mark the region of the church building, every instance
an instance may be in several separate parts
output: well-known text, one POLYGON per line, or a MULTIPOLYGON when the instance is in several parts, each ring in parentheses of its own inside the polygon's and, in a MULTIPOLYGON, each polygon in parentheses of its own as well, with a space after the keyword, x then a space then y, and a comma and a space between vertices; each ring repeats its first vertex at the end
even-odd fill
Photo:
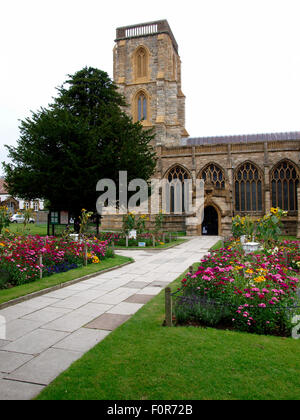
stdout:
MULTIPOLYGON (((300 132, 234 136, 190 138, 185 126, 185 98, 182 88, 181 62, 175 38, 167 20, 117 28, 114 52, 114 80, 129 105, 127 111, 135 121, 140 121, 145 128, 153 128, 155 133, 154 146, 158 157, 155 178, 172 180, 177 179, 182 180, 191 179, 195 185, 196 179, 203 179, 205 183, 205 202, 204 219, 201 225, 196 226, 188 224, 188 214, 171 214, 166 217, 166 229, 173 231, 186 231, 188 235, 213 235, 230 236, 232 217, 238 214, 242 216, 247 215, 259 218, 270 211, 271 207, 279 207, 289 212, 284 222, 284 234, 300 236, 300 187, 299 183, 300 139, 300 132)), ((122 225, 122 217, 118 216, 103 217, 102 229, 120 229, 122 225)))

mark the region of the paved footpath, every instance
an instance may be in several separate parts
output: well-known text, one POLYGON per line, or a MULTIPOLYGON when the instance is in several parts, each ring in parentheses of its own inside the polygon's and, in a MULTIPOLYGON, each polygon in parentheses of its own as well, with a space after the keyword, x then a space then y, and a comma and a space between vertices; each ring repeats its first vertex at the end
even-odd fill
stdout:
POLYGON ((169 250, 159 251, 117 251, 121 255, 132 256, 136 262, 113 271, 102 274, 90 279, 1 310, 0 315, 6 319, 6 339, 0 341, 0 400, 17 399, 31 399, 85 353, 101 341, 113 330, 126 321, 146 303, 173 281, 193 263, 200 260, 217 241, 218 237, 197 237, 169 250))

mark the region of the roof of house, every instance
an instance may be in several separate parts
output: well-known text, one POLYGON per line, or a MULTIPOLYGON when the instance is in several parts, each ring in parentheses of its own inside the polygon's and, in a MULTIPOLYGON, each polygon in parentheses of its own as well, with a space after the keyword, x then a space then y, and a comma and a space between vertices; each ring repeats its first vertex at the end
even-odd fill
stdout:
POLYGON ((2 178, 0 178, 0 194, 8 194, 8 193, 4 185, 4 179, 2 178))
POLYGON ((210 137, 187 138, 186 143, 189 146, 205 145, 212 144, 220 144, 243 143, 263 142, 276 141, 294 141, 300 140, 300 132, 288 132, 284 133, 272 133, 264 134, 242 135, 210 137))

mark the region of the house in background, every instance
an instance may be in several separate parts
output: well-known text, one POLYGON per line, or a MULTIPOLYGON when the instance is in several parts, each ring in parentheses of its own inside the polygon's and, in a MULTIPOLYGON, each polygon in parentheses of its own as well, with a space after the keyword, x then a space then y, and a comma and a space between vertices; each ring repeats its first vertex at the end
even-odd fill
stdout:
POLYGON ((42 221, 43 217, 41 217, 44 212, 44 202, 39 199, 31 201, 27 201, 10 196, 6 188, 4 178, 0 178, 0 206, 7 206, 11 213, 14 214, 20 210, 31 208, 36 213, 35 216, 36 221, 42 221))

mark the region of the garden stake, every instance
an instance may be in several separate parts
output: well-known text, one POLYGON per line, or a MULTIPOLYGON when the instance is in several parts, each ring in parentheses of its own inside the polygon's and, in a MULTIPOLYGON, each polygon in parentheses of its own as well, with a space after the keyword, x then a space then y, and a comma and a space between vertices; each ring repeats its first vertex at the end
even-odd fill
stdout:
POLYGON ((84 248, 84 265, 87 266, 87 244, 85 241, 84 248))
POLYGON ((126 246, 128 249, 128 236, 126 234, 126 246))
POLYGON ((165 289, 165 314, 166 326, 168 327, 172 327, 172 304, 171 287, 170 289, 169 287, 165 289))
POLYGON ((193 275, 193 266, 190 266, 189 269, 190 274, 193 275))
POLYGON ((40 275, 40 279, 44 278, 43 277, 43 271, 42 267, 41 267, 43 263, 43 258, 41 253, 39 256, 40 275))
POLYGON ((153 247, 155 247, 155 237, 156 236, 152 235, 153 243, 153 247))

